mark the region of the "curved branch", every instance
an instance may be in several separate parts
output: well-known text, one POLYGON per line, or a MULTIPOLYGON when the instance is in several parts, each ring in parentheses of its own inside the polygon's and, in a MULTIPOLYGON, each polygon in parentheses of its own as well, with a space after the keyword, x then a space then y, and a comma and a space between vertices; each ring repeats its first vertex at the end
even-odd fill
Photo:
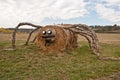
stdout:
POLYGON ((66 28, 65 26, 64 29, 69 29, 71 31, 81 35, 82 36, 83 36, 88 40, 89 46, 92 51, 95 55, 99 56, 100 52, 99 51, 99 45, 97 36, 93 30, 88 26, 86 25, 79 24, 75 25, 69 25, 71 26, 66 28))
POLYGON ((32 41, 32 43, 34 43, 37 37, 36 35, 32 41))
POLYGON ((99 56, 99 54, 100 54, 98 49, 96 49, 96 44, 93 39, 93 37, 91 37, 91 35, 85 32, 80 32, 79 30, 79 32, 69 28, 65 28, 71 31, 76 32, 76 33, 81 35, 82 36, 86 38, 89 44, 90 50, 92 50, 92 51, 95 55, 99 56))
POLYGON ((38 28, 42 28, 42 26, 32 24, 32 23, 23 22, 18 24, 13 32, 12 37, 12 48, 15 49, 16 47, 15 43, 16 37, 16 32, 20 26, 26 25, 38 28))
POLYGON ((26 45, 28 45, 28 43, 31 37, 32 33, 41 28, 37 28, 32 31, 30 33, 25 44, 26 45))

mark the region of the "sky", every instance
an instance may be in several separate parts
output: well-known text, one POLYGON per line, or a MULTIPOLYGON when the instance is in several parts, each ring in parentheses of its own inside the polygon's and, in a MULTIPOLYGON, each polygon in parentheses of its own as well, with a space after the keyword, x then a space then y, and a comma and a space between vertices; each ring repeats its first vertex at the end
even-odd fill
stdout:
MULTIPOLYGON (((116 24, 120 25, 120 0, 0 0, 0 27, 8 28, 12 28, 17 27, 15 26, 21 22, 28 22, 39 25, 43 25, 58 24, 64 23, 65 24, 79 24, 96 25, 112 25, 116 24)), ((25 26, 23 27, 27 27, 29 26, 25 26)))

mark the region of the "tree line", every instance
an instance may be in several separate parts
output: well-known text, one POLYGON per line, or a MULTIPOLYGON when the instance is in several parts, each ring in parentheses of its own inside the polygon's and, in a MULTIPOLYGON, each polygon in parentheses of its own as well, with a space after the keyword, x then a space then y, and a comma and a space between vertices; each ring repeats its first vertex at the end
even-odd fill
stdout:
MULTIPOLYGON (((106 26, 98 25, 94 25, 90 26, 95 32, 100 33, 120 33, 120 26, 116 24, 112 25, 104 25, 106 26)), ((0 33, 12 33, 14 29, 15 28, 0 28, 0 33)), ((19 28, 17 32, 22 33, 29 33, 34 29, 29 29, 21 28, 20 30, 19 28)))
POLYGON ((102 33, 120 33, 120 26, 116 24, 112 25, 107 25, 103 26, 99 25, 91 26, 94 30, 95 32, 102 33))

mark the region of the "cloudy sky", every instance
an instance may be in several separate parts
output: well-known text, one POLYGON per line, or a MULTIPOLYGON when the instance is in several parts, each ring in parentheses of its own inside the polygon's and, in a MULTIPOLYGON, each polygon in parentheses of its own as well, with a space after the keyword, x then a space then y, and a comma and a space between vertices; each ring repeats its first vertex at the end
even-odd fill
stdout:
POLYGON ((15 27, 18 23, 23 22, 30 22, 35 24, 44 25, 50 24, 67 23, 75 24, 80 23, 90 25, 107 25, 120 24, 120 0, 0 0, 0 27, 15 27))

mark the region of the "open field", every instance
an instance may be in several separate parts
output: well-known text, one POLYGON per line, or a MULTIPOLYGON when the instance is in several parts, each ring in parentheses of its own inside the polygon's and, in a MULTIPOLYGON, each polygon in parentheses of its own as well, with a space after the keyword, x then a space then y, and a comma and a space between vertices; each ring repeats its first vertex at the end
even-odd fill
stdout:
MULTIPOLYGON (((97 35, 100 43, 105 43, 109 44, 120 45, 120 34, 116 34, 106 33, 98 33, 97 35)), ((86 39, 84 39, 84 38, 80 36, 79 39, 81 41, 86 41, 86 39)))
MULTIPOLYGON (((98 33, 97 35, 100 43, 104 43, 111 44, 120 45, 120 34, 116 34, 106 33, 98 33)), ((4 34, 0 33, 0 42, 3 41, 11 41, 12 35, 13 34, 4 34)), ((23 34, 25 33, 21 34, 20 33, 16 35, 18 37, 15 39, 19 40, 23 40, 22 41, 26 40, 26 39, 28 35, 29 34, 23 34)), ((79 41, 85 41, 87 40, 83 37, 79 36, 79 41)), ((31 40, 34 38, 35 34, 33 34, 31 38, 31 40)))
MULTIPOLYGON (((120 61, 106 61, 98 60, 95 55, 91 54, 91 53, 89 50, 88 45, 83 37, 79 37, 79 44, 83 46, 80 48, 78 48, 73 51, 67 51, 63 53, 55 54, 44 54, 41 52, 40 51, 36 45, 32 44, 28 45, 30 46, 25 46, 23 45, 26 39, 26 36, 29 34, 17 34, 17 49, 14 51, 7 51, 3 49, 10 48, 11 46, 11 34, 1 34, 0 32, 0 80, 120 80, 120 61)), ((120 57, 120 34, 97 34, 100 42, 101 48, 102 56, 107 56, 120 57)), ((31 37, 34 38, 34 37, 35 36, 31 37)))

